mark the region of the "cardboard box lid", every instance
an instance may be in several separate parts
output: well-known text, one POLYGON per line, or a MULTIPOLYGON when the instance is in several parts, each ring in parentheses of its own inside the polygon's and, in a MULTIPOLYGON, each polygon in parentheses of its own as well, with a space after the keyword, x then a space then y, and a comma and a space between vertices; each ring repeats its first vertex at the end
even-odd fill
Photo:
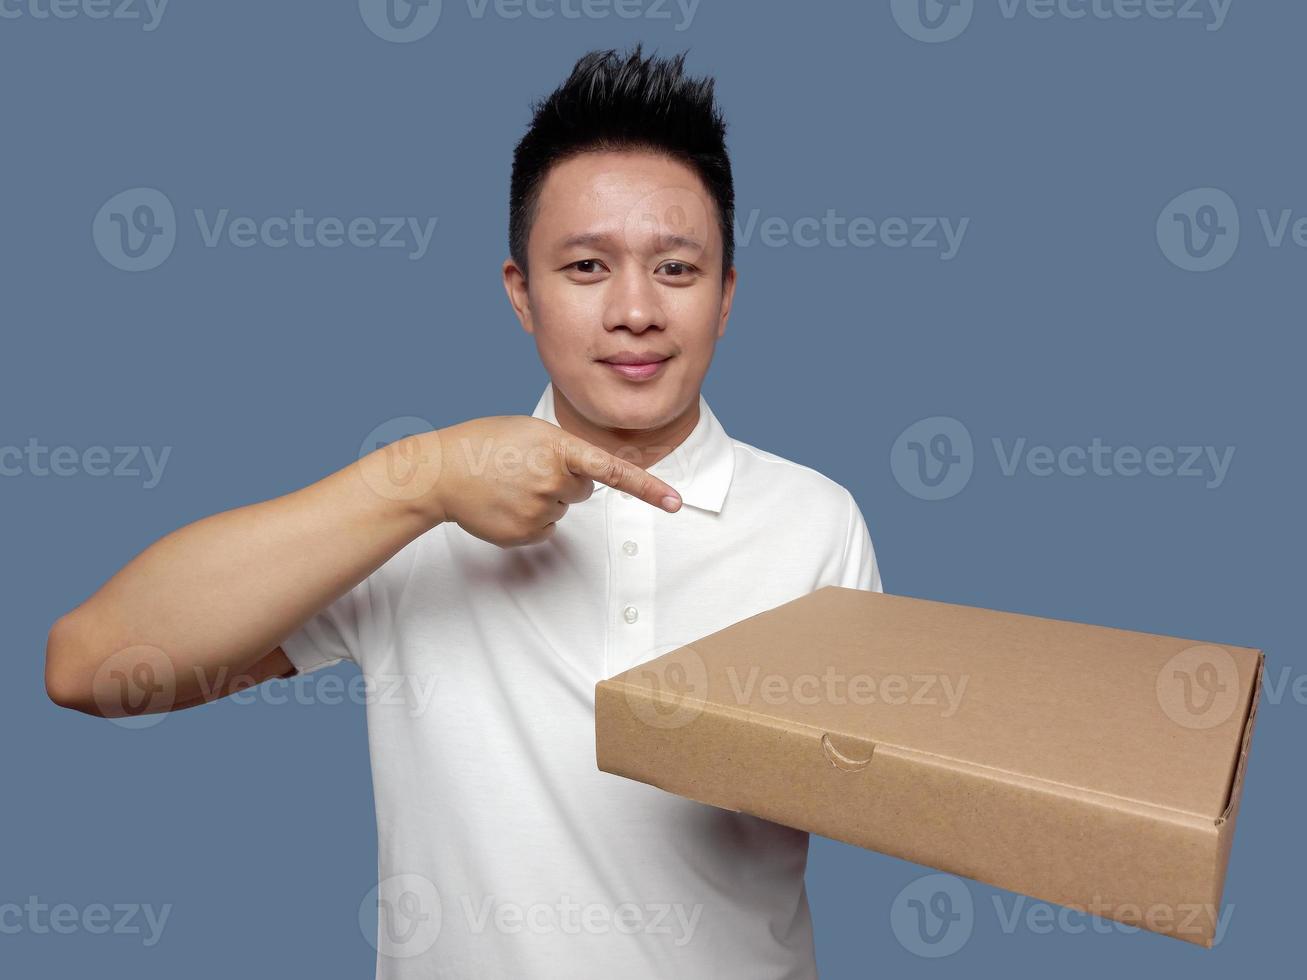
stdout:
MULTIPOLYGON (((1066 792, 1093 795, 1109 805, 1157 807, 1220 823, 1227 809, 1263 655, 1251 649, 831 586, 754 616, 651 662, 675 662, 689 685, 676 696, 698 699, 720 711, 744 711, 772 724, 823 732, 831 764, 861 765, 879 745, 983 768, 1066 792)), ((628 688, 663 684, 663 675, 643 664, 603 683, 628 688)))

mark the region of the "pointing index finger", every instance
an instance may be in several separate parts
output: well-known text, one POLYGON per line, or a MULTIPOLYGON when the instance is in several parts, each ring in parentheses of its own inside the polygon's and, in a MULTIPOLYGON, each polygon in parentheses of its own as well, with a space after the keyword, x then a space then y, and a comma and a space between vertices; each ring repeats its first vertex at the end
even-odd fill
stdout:
POLYGON ((669 512, 677 512, 682 502, 679 493, 668 484, 644 469, 573 436, 564 435, 565 465, 574 475, 586 477, 632 495, 654 506, 669 512))

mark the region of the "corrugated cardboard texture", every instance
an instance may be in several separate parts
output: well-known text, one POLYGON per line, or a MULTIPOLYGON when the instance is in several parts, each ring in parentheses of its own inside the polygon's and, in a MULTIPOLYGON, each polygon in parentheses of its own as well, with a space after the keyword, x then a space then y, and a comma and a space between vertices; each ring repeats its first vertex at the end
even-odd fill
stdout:
POLYGON ((597 760, 600 769, 646 782, 692 799, 740 811, 1203 945, 1212 944, 1259 688, 1262 654, 1257 650, 829 586, 727 628, 596 685, 597 760))

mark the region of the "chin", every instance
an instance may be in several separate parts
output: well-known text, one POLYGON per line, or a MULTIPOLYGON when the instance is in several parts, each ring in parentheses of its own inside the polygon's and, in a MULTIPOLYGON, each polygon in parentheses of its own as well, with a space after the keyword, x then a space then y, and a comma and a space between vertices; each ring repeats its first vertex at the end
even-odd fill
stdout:
POLYGON ((591 421, 608 428, 640 430, 653 428, 671 421, 677 414, 672 399, 668 394, 642 390, 623 393, 609 394, 601 398, 595 406, 597 414, 591 421))

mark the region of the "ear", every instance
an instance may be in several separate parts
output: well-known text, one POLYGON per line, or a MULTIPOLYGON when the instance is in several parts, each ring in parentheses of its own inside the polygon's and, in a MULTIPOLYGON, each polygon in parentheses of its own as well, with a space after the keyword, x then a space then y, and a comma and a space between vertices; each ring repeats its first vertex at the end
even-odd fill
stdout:
POLYGON ((534 325, 532 319, 526 276, 510 257, 505 262, 502 268, 503 283, 510 303, 524 330, 529 334, 534 334, 534 325))
POLYGON ((728 271, 723 284, 723 295, 717 337, 721 338, 724 334, 730 313, 737 282, 737 268, 733 265, 728 271))

